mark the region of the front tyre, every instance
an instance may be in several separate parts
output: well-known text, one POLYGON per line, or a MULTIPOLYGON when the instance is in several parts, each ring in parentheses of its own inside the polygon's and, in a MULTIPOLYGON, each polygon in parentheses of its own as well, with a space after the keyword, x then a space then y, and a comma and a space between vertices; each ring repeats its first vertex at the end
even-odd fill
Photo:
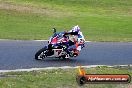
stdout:
POLYGON ((41 60, 45 58, 46 56, 47 48, 45 47, 41 49, 35 54, 35 59, 37 60, 41 60))

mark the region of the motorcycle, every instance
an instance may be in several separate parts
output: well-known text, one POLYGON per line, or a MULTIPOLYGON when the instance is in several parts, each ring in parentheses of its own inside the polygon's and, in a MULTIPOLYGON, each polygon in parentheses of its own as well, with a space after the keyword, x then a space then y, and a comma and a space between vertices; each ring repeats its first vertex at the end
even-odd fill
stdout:
MULTIPOLYGON (((69 54, 67 51, 68 45, 67 47, 68 44, 73 45, 75 44, 71 42, 70 42, 68 38, 68 36, 65 36, 64 38, 64 32, 59 32, 57 33, 55 28, 53 28, 53 36, 51 36, 48 42, 48 45, 47 45, 38 51, 37 52, 35 55, 35 59, 37 60, 41 60, 47 57, 57 58, 68 59, 70 58, 68 57, 76 57, 77 55, 76 54, 70 55, 69 54)), ((76 52, 76 49, 75 48, 71 48, 70 50, 70 54, 72 51, 72 53, 76 52)))

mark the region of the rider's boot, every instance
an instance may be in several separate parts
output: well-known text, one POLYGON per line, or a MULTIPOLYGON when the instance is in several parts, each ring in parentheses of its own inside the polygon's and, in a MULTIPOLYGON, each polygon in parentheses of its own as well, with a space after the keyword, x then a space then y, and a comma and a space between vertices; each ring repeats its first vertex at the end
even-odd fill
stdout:
POLYGON ((73 54, 74 58, 75 57, 79 55, 79 51, 77 50, 75 50, 73 54))
POLYGON ((67 54, 65 58, 68 59, 70 58, 69 54, 67 54))

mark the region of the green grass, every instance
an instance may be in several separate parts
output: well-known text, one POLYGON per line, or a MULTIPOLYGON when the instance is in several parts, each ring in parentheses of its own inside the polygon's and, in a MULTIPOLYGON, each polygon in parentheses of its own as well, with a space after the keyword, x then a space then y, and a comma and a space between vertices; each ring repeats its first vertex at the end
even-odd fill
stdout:
POLYGON ((0 38, 3 39, 20 39, 24 40, 41 39, 48 39, 52 34, 50 29, 53 27, 57 27, 58 31, 70 30, 73 26, 78 24, 81 28, 81 30, 84 34, 86 40, 95 41, 126 41, 124 42, 132 41, 132 1, 130 0, 0 0, 0 5, 4 4, 3 5, 3 7, 0 7, 0 38), (12 8, 5 8, 8 6, 12 6, 12 8))
MULTIPOLYGON (((59 69, 55 70, 45 70, 39 71, 23 72, 14 72, 4 73, 0 73, 6 76, 10 76, 11 77, 0 78, 0 88, 80 88, 76 81, 77 69, 59 69)), ((91 68, 87 69, 86 68, 87 74, 130 74, 132 77, 132 70, 130 69, 121 69, 117 68, 101 67, 97 67, 95 68, 91 68)), ((131 82, 130 84, 87 84, 81 87, 82 88, 130 88, 127 86, 132 86, 131 82)))

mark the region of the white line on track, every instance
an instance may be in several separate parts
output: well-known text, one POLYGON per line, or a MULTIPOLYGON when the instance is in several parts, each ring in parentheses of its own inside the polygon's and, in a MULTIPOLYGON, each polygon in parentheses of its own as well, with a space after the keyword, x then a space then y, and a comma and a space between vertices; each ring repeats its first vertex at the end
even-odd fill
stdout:
MULTIPOLYGON (((41 42, 45 41, 49 41, 47 40, 11 40, 14 41, 41 41, 39 42, 43 41, 41 42)), ((0 41, 5 41, 10 40, 12 39, 0 39, 0 41)), ((84 41, 87 42, 92 42, 90 41, 84 41)))
MULTIPOLYGON (((0 73, 11 72, 19 72, 28 71, 26 72, 34 71, 43 70, 47 70, 60 69, 72 69, 79 68, 80 66, 74 66, 76 67, 68 66, 63 66, 61 67, 52 67, 38 68, 34 68, 26 69, 22 69, 8 70, 0 70, 0 73)), ((86 68, 91 68, 99 66, 103 66, 112 67, 119 67, 117 66, 124 67, 132 67, 132 65, 112 65, 114 66, 106 65, 91 65, 87 66, 83 66, 80 67, 86 68)))
MULTIPOLYGON (((22 69, 8 70, 0 70, 0 73, 9 72, 16 72, 27 71, 27 72, 41 70, 48 70, 52 69, 50 70, 55 69, 71 69, 78 68, 80 66, 71 67, 73 66, 63 66, 61 67, 52 67, 38 68, 34 68, 26 69, 22 69)), ((81 67, 88 68, 100 66, 107 66, 105 65, 90 65, 88 66, 81 66, 81 67)), ((111 67, 110 65, 109 67, 111 67)))
MULTIPOLYGON (((47 40, 31 40, 34 41, 49 41, 47 40)), ((92 42, 90 41, 84 41, 87 42, 92 42)))

